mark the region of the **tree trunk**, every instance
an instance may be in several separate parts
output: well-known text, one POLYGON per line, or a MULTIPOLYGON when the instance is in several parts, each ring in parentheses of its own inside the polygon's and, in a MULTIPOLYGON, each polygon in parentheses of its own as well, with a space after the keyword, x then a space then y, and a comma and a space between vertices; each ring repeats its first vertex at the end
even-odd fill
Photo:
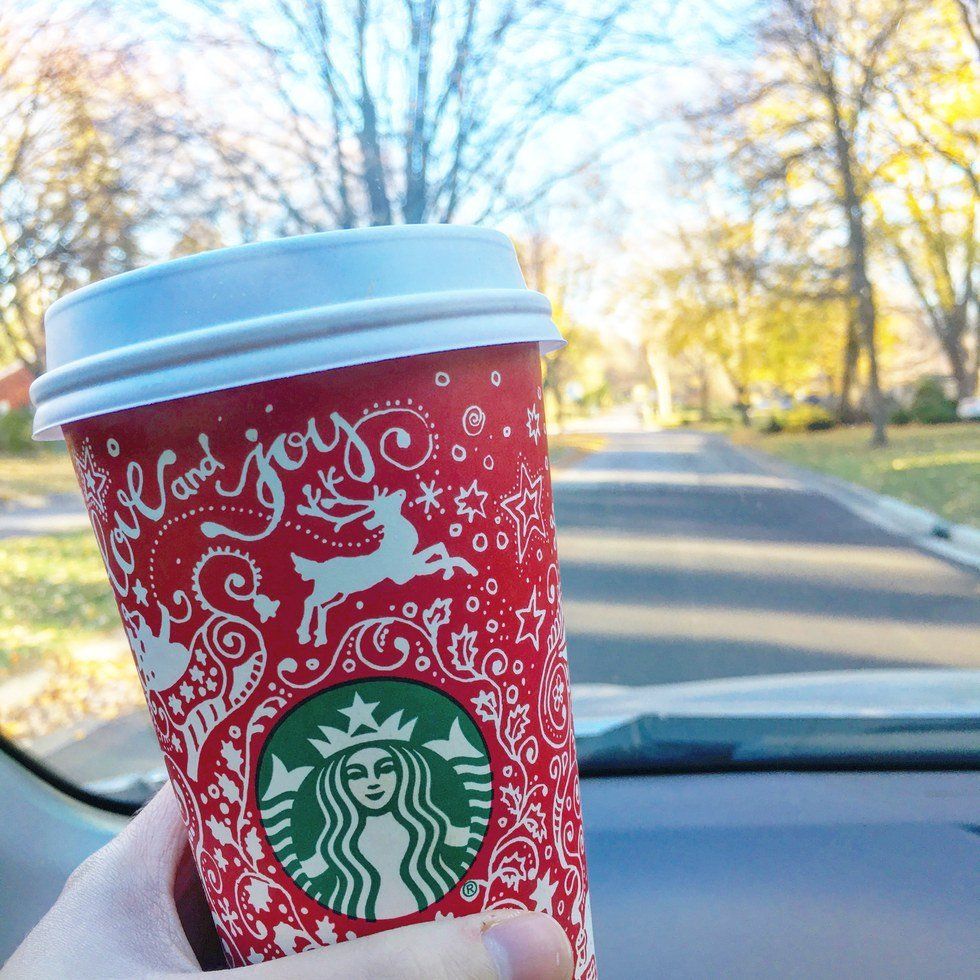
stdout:
POLYGON ((737 385, 735 386, 736 394, 736 401, 735 408, 739 415, 742 426, 748 429, 751 425, 749 414, 749 406, 746 387, 737 385))
POLYGON ((966 310, 959 306, 955 310, 943 311, 943 328, 938 335, 955 382, 957 401, 970 397, 976 392, 976 375, 969 364, 969 356, 963 341, 966 333, 966 310))
POLYGON ((700 421, 707 423, 710 419, 710 383, 708 367, 706 363, 702 361, 699 367, 699 411, 700 421))
POLYGON ((858 190, 853 170, 851 141, 841 118, 835 90, 831 88, 827 93, 834 129, 836 158, 843 191, 841 203, 844 211, 848 232, 847 248, 848 256, 848 279, 857 319, 857 324, 868 358, 868 400, 873 429, 871 446, 883 446, 887 444, 885 405, 881 390, 878 365, 876 327, 876 306, 867 266, 867 240, 862 197, 858 190))
POLYGON ((853 314, 849 310, 848 317, 847 330, 843 355, 840 391, 837 411, 838 421, 843 424, 849 424, 855 422, 856 414, 853 403, 853 388, 856 380, 860 343, 853 314))
POLYGON ((657 395, 657 414, 661 422, 669 420, 673 415, 672 389, 667 358, 660 350, 655 349, 654 344, 646 344, 646 359, 657 395))

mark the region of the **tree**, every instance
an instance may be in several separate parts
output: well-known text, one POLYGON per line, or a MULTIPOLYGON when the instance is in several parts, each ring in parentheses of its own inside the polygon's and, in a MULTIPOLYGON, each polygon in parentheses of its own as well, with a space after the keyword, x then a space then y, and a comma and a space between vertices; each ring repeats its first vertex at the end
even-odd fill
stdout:
POLYGON ((810 230, 796 222, 784 223, 752 189, 735 185, 729 172, 688 159, 685 170, 689 206, 698 216, 676 230, 674 259, 662 267, 644 273, 635 290, 643 297, 641 313, 646 350, 653 355, 653 368, 670 359, 686 358, 697 367, 703 414, 707 411, 706 394, 709 364, 717 367, 730 385, 744 424, 749 424, 750 395, 761 387, 793 391, 826 381, 839 357, 845 313, 840 292, 828 287, 813 270, 822 264, 816 251, 813 262, 799 261, 810 230))
POLYGON ((565 347, 542 360, 543 389, 546 399, 546 407, 553 413, 555 422, 561 425, 577 400, 571 396, 577 390, 579 398, 597 396, 606 383, 609 364, 610 346, 592 330, 578 321, 573 314, 574 294, 587 290, 593 269, 564 249, 538 224, 514 242, 528 286, 548 297, 552 306, 552 318, 567 343, 565 347))
POLYGON ((238 80, 242 64, 250 65, 244 132, 228 129, 219 147, 231 172, 281 217, 278 232, 292 233, 372 224, 450 222, 463 213, 476 222, 537 200, 557 180, 582 168, 604 148, 588 147, 535 182, 523 180, 522 154, 542 137, 550 123, 576 115, 631 78, 660 38, 636 24, 656 22, 671 0, 659 0, 655 7, 632 0, 566 3, 559 0, 355 0, 347 5, 321 0, 279 0, 274 4, 221 0, 198 0, 198 7, 211 15, 209 27, 188 24, 188 42, 207 48, 213 65, 215 50, 232 52, 225 66, 238 80))
POLYGON ((881 169, 881 184, 873 199, 879 229, 900 264, 948 360, 960 400, 976 392, 980 320, 977 256, 980 189, 980 61, 966 46, 957 5, 938 2, 919 12, 903 34, 903 74, 889 92, 892 102, 888 125, 881 137, 887 159, 881 169), (972 365, 968 344, 975 346, 972 365))
POLYGON ((0 312, 0 350, 22 361, 31 372, 38 375, 44 368, 43 310, 56 298, 79 285, 131 268, 142 254, 140 234, 152 224, 168 198, 182 200, 185 186, 172 173, 183 138, 176 129, 179 117, 157 89, 147 91, 136 51, 102 45, 85 48, 74 40, 84 33, 85 9, 16 21, 8 11, 0 11, 0 312))
MULTIPOLYGON (((894 41, 911 11, 926 0, 774 0, 764 5, 754 33, 757 44, 757 65, 740 72, 710 110, 711 117, 732 119, 733 156, 743 168, 752 168, 759 184, 775 183, 785 189, 787 201, 796 208, 819 208, 819 188, 828 196, 834 218, 833 232, 841 237, 851 323, 867 359, 869 405, 874 427, 872 441, 876 446, 886 442, 886 406, 882 396, 877 343, 879 312, 873 283, 869 212, 869 199, 878 163, 874 156, 874 134, 881 102, 901 64, 894 41)), ((842 373, 845 379, 853 376, 859 344, 844 345, 848 358, 842 373)))

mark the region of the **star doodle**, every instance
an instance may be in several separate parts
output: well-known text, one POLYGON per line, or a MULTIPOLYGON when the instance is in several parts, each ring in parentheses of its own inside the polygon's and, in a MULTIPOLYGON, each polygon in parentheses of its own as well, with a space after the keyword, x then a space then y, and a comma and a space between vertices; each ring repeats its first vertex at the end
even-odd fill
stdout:
POLYGON ((193 696, 194 692, 193 688, 186 681, 181 684, 179 691, 184 700, 189 702, 193 696))
POLYGON ((133 594, 137 603, 141 605, 147 605, 147 589, 142 583, 140 579, 137 579, 133 586, 133 594))
POLYGON ((526 466, 522 461, 520 469, 518 488, 512 494, 501 501, 501 507, 516 524, 516 538, 519 562, 523 561, 531 539, 536 532, 543 539, 547 538, 542 510, 542 475, 532 478, 526 466))
POLYGON ((526 425, 529 436, 533 440, 536 445, 541 434, 540 421, 540 416, 537 407, 533 406, 527 409, 527 420, 526 425))
POLYGON ((515 610, 520 626, 515 642, 519 643, 525 640, 530 640, 535 650, 539 650, 539 635, 546 611, 544 608, 539 608, 537 602, 537 588, 533 587, 527 606, 515 610))
POLYGON ((476 479, 474 479, 468 488, 461 488, 454 500, 457 506, 457 514, 467 518, 468 522, 472 523, 475 516, 485 517, 485 504, 489 493, 478 488, 476 479))
POLYGON ((171 694, 168 699, 168 703, 172 712, 175 714, 181 714, 183 711, 183 706, 178 698, 171 694))
POLYGON ((552 915, 552 906, 554 894, 558 886, 557 882, 550 882, 550 869, 544 877, 539 879, 535 888, 531 894, 531 898, 535 905, 534 911, 543 912, 552 915))
POLYGON ((77 471, 85 501, 89 509, 95 510, 105 515, 105 498, 108 481, 108 472, 101 468, 96 461, 90 444, 87 439, 77 460, 77 471))
POLYGON ((420 480, 419 487, 421 493, 413 502, 423 506, 425 514, 428 515, 431 507, 439 508, 438 498, 444 491, 440 488, 436 488, 434 480, 427 482, 420 480))
POLYGON ((376 728, 377 724, 373 716, 375 710, 381 702, 368 703, 364 702, 359 694, 355 693, 353 703, 347 708, 340 708, 339 712, 348 716, 350 720, 349 733, 354 735, 360 727, 376 728))

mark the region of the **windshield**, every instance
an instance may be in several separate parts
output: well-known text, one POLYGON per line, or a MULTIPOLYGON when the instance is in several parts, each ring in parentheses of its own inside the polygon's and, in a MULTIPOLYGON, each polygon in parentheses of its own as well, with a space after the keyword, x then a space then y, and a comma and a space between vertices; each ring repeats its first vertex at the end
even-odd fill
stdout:
POLYGON ((32 444, 28 384, 45 369, 42 310, 77 286, 159 260, 282 235, 382 224, 453 222, 499 227, 514 240, 529 287, 546 294, 568 346, 541 361, 576 731, 583 773, 781 766, 975 765, 980 759, 980 443, 978 263, 980 27, 974 7, 959 0, 747 0, 736 2, 367 4, 360 23, 341 2, 178 4, 164 12, 127 0, 105 4, 8 4, 0 13, 0 578, 0 733, 81 788, 136 802, 165 776, 137 677, 70 461, 61 444, 32 444))

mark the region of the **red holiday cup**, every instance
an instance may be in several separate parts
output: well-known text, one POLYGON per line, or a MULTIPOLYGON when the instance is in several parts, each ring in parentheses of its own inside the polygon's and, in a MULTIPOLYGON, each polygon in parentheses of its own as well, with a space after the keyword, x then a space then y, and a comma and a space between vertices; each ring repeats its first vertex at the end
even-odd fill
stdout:
POLYGON ((505 907, 545 911, 561 922, 574 946, 577 978, 596 976, 541 389, 540 353, 561 345, 545 298, 525 288, 510 241, 495 233, 449 226, 330 233, 213 252, 127 274, 81 290, 52 306, 46 319, 49 371, 35 384, 36 434, 67 441, 228 962, 243 965, 420 921, 505 907))

